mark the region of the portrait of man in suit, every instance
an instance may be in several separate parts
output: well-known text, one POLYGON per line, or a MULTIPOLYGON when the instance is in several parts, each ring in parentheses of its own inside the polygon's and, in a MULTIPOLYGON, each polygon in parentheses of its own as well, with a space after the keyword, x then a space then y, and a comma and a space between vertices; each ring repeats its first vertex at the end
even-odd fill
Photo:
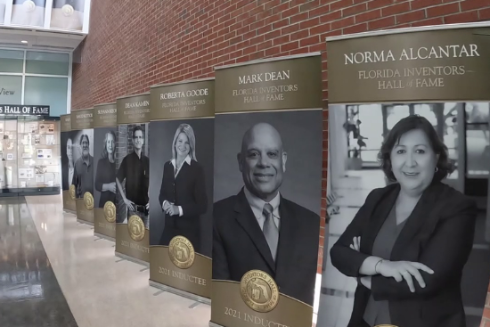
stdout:
MULTIPOLYGON (((280 190, 287 173, 286 169, 288 158, 280 134, 276 128, 269 123, 259 122, 250 127, 242 137, 241 148, 237 156, 239 170, 244 184, 239 193, 216 202, 213 209, 213 279, 239 281, 246 272, 256 269, 266 272, 275 279, 280 292, 310 305, 313 303, 317 264, 320 218, 317 214, 282 196, 280 190)), ((307 159, 303 169, 308 169, 307 159)))

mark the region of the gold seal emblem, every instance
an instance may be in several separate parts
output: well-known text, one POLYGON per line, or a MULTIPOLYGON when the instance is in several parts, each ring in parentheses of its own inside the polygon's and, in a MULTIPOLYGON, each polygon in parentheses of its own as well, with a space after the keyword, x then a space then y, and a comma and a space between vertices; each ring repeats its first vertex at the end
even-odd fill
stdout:
POLYGON ((74 12, 74 8, 70 5, 68 4, 64 4, 66 5, 62 6, 61 10, 64 16, 67 17, 71 16, 74 12))
POLYGON ((74 200, 76 195, 75 192, 75 185, 71 184, 73 185, 70 185, 69 190, 69 194, 71 199, 74 200))
POLYGON ((277 306, 279 299, 279 293, 277 285, 272 277, 263 271, 257 270, 251 270, 243 275, 240 284, 240 291, 242 299, 246 304, 249 307, 255 311, 262 313, 266 313, 272 311, 277 306))
POLYGON ((131 215, 128 221, 128 228, 130 236, 133 240, 137 242, 141 241, 144 237, 145 233, 145 227, 143 221, 140 217, 136 215, 131 215))
POLYGON ((171 260, 174 265, 182 269, 186 269, 192 266, 195 258, 195 251, 193 246, 191 242, 186 238, 182 236, 176 236, 170 241, 169 246, 169 255, 171 260))
POLYGON ((36 6, 36 5, 32 0, 28 0, 23 3, 23 6, 28 13, 33 12, 35 10, 36 6))
POLYGON ((94 199, 91 193, 89 192, 85 192, 83 198, 85 206, 87 210, 92 210, 94 207, 94 199))
POLYGON ((109 201, 107 201, 104 206, 103 211, 104 211, 104 215, 106 219, 109 223, 113 223, 116 219, 116 208, 113 202, 109 201))

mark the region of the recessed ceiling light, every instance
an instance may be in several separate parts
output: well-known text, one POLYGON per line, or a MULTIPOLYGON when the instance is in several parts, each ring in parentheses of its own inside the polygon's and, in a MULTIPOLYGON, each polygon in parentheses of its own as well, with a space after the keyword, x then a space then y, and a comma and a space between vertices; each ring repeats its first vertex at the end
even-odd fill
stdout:
POLYGON ((29 41, 23 40, 22 39, 21 43, 27 44, 28 42, 29 41))

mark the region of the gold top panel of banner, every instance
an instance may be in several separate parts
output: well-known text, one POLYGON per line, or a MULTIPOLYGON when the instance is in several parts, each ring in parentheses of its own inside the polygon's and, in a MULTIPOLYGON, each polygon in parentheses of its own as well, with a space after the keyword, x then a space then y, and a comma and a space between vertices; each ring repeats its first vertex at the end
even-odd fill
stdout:
POLYGON ((64 132, 71 131, 71 114, 67 114, 65 115, 60 115, 60 126, 61 132, 64 132))
POLYGON ((117 99, 117 124, 124 124, 145 123, 149 121, 150 117, 150 93, 146 93, 142 94, 122 97, 117 99))
POLYGON ((321 55, 306 55, 302 57, 295 57, 272 61, 266 60, 262 62, 258 61, 248 64, 220 68, 216 70, 216 113, 231 113, 244 112, 322 108, 321 55))
POLYGON ((180 83, 175 83, 155 86, 151 88, 151 103, 150 120, 183 119, 190 118, 213 117, 215 108, 214 99, 214 79, 205 80, 187 81, 180 83))
POLYGON ((106 104, 102 104, 94 106, 94 128, 103 127, 113 127, 117 126, 117 107, 116 103, 110 103, 106 104))
POLYGON ((329 103, 365 103, 439 101, 490 101, 490 27, 477 27, 477 28, 451 29, 368 36, 327 42, 329 103))
POLYGON ((94 126, 94 112, 93 108, 89 109, 77 110, 71 112, 71 129, 73 130, 92 129, 94 126))

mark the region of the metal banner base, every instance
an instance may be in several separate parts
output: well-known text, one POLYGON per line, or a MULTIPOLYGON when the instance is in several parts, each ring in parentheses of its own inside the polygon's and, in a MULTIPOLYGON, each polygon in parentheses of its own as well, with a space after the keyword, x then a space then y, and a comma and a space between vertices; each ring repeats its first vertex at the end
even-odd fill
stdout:
POLYGON ((172 293, 201 303, 209 305, 211 304, 211 300, 207 298, 206 298, 181 290, 156 282, 149 280, 149 285, 158 289, 172 293))
POLYGON ((88 225, 93 227, 94 225, 94 223, 78 219, 77 220, 78 224, 79 223, 88 225))
POLYGON ((115 238, 110 237, 99 233, 94 232, 94 236, 96 236, 100 238, 105 239, 109 241, 115 242, 115 238))
POLYGON ((115 255, 120 258, 125 260, 129 261, 142 265, 146 267, 149 267, 149 263, 132 257, 126 255, 118 252, 115 252, 115 255))
POLYGON ((74 215, 76 215, 76 211, 74 211, 67 209, 63 209, 63 212, 74 215))

